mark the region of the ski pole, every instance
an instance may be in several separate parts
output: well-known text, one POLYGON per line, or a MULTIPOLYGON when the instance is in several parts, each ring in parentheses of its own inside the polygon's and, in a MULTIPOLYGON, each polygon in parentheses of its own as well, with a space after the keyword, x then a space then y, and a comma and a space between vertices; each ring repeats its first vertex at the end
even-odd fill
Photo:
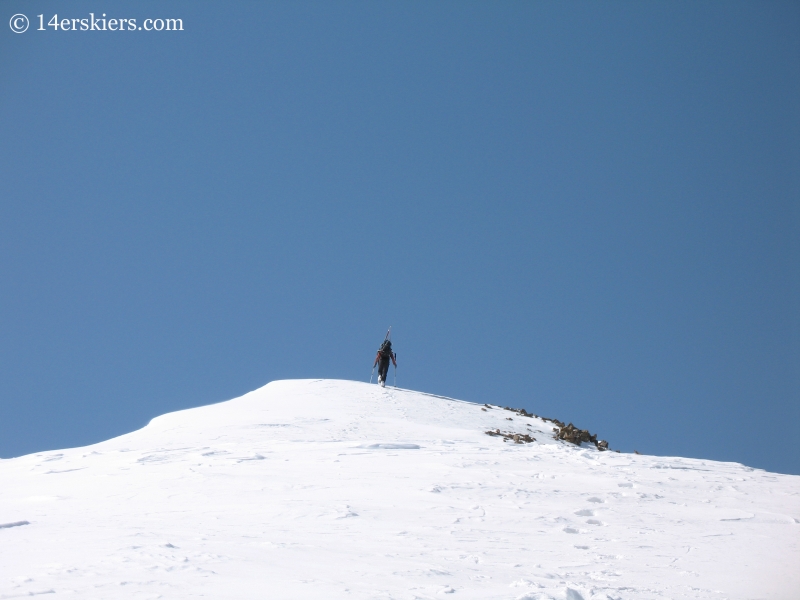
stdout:
POLYGON ((369 383, 371 384, 373 375, 374 375, 375 366, 374 364, 372 370, 369 383))

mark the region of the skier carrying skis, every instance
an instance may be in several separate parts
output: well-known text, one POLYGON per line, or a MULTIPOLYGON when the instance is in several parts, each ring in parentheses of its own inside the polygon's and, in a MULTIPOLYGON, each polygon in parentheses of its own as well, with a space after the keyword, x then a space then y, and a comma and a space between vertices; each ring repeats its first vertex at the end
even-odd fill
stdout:
POLYGON ((379 364, 379 370, 378 383, 381 387, 385 387, 386 380, 388 372, 390 360, 397 368, 396 358, 396 354, 392 352, 392 346, 391 342, 387 337, 382 344, 377 352, 373 368, 379 364))

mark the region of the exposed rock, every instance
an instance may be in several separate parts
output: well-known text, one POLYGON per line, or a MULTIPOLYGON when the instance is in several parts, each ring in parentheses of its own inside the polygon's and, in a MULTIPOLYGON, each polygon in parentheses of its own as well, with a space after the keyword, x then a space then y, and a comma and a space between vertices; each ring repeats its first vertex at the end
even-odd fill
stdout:
POLYGON ((596 444, 597 440, 596 436, 591 434, 588 430, 577 429, 571 422, 567 426, 561 427, 556 436, 556 438, 573 443, 578 445, 583 442, 590 442, 596 444))
POLYGON ((599 450, 603 451, 608 450, 608 442, 604 440, 598 441, 596 434, 591 434, 588 430, 578 429, 571 422, 568 425, 560 427, 555 434, 555 438, 569 442, 578 445, 585 442, 594 444, 599 450))
POLYGON ((489 430, 485 432, 487 435, 501 437, 506 441, 512 441, 517 444, 530 443, 536 441, 535 438, 528 434, 524 434, 511 432, 502 432, 498 429, 494 430, 489 430))
MULTIPOLYGON (((550 422, 557 426, 553 428, 555 438, 579 445, 584 442, 592 443, 601 451, 609 450, 608 442, 604 440, 598 441, 596 435, 592 434, 587 430, 582 430, 577 428, 571 423, 566 425, 558 419, 554 419, 543 417, 530 413, 523 408, 512 408, 505 405, 504 409, 515 413, 519 416, 531 418, 538 418, 545 422, 550 422)), ((500 435, 499 430, 493 435, 500 435)), ((514 420, 507 416, 506 420, 514 420)), ((486 407, 491 408, 487 403, 486 407)))

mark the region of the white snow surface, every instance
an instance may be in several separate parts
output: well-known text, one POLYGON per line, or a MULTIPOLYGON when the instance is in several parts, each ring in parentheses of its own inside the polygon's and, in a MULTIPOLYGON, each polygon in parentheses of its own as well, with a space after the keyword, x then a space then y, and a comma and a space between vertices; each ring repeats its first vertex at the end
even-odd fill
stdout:
POLYGON ((770 473, 734 463, 606 452, 554 440, 552 424, 504 410, 417 392, 339 380, 279 380, 234 400, 160 416, 138 431, 88 447, 41 453, 0 461, 0 599, 46 594, 59 598, 297 598, 412 599, 419 598, 555 600, 714 598, 800 598, 800 477, 770 473), (536 442, 518 445, 483 432, 496 429, 534 435, 536 442))

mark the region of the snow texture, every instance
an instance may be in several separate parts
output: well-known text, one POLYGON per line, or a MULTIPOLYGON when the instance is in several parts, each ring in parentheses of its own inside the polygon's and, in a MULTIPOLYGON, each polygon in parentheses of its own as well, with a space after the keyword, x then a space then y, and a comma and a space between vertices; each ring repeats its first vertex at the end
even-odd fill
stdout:
POLYGON ((733 463, 603 452, 553 439, 552 424, 503 410, 416 392, 346 381, 278 381, 229 402, 162 415, 141 430, 92 446, 0 460, 0 600, 44 594, 57 598, 277 598, 587 600, 709 598, 800 598, 800 477, 769 473, 733 463), (537 441, 521 444, 483 433, 493 430, 531 434, 537 441))

